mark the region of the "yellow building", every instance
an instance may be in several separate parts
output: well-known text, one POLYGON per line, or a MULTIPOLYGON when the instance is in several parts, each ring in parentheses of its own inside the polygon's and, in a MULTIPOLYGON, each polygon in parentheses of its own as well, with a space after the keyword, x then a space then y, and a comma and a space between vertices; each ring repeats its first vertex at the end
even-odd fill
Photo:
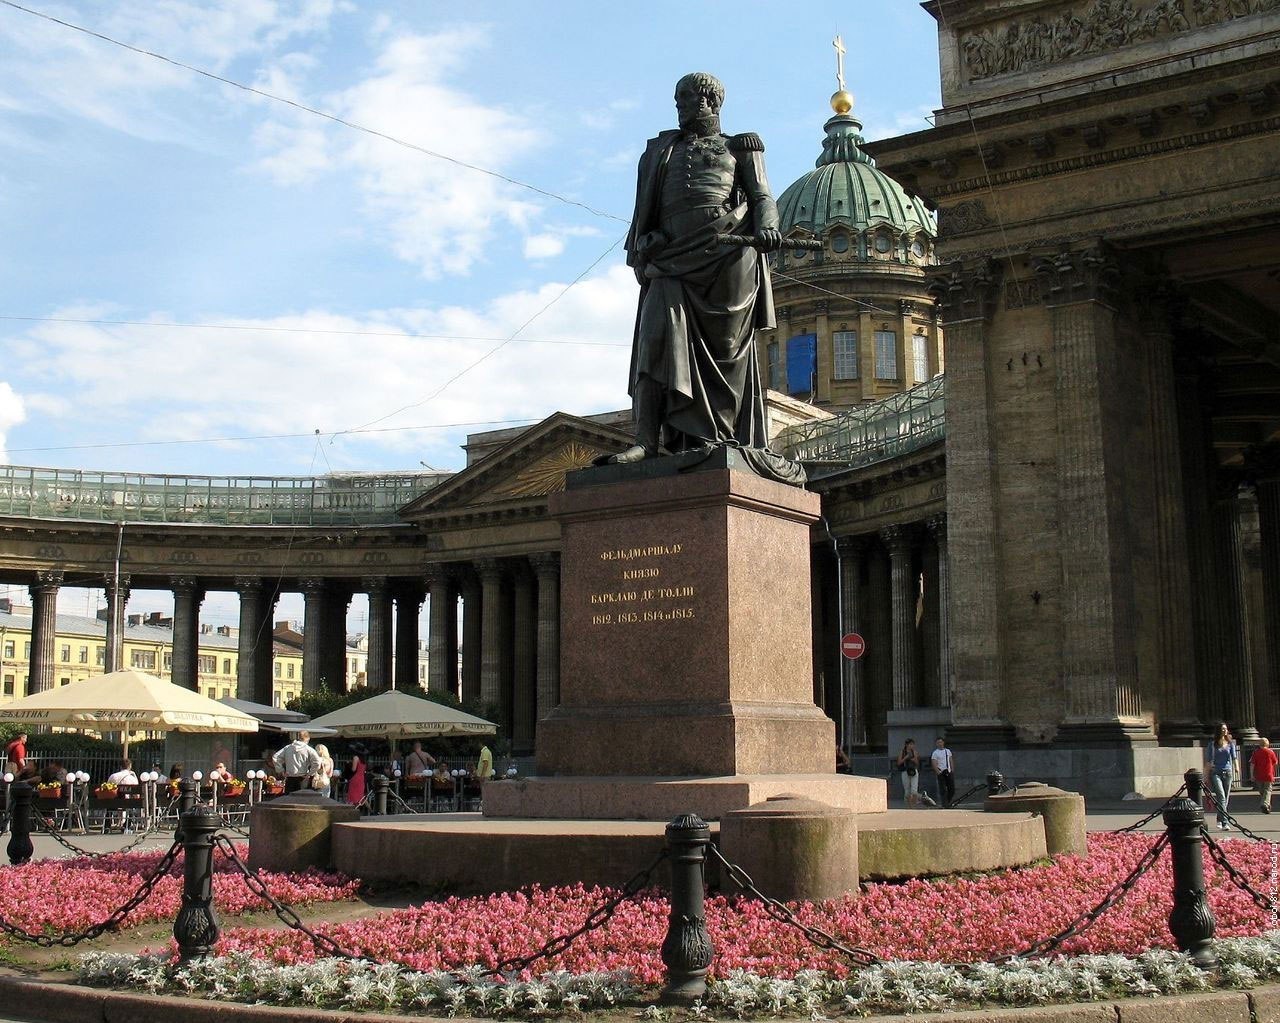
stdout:
MULTIPOLYGON (((66 685, 105 671, 105 622, 92 618, 58 613, 54 657, 54 684, 66 685)), ((32 635, 32 608, 0 598, 0 702, 10 702, 27 694, 32 635)), ((134 668, 168 679, 172 671, 173 635, 171 619, 155 614, 129 616, 122 639, 122 666, 134 668)), ((237 697, 238 642, 233 628, 203 626, 198 643, 198 691, 213 699, 237 697)), ((281 707, 301 693, 302 651, 285 642, 273 643, 273 704, 281 707)))

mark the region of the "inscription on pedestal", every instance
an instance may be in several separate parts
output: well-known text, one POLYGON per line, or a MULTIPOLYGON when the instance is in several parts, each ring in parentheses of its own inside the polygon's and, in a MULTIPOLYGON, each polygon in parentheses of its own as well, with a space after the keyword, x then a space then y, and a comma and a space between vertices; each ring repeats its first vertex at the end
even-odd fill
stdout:
POLYGON ((692 620, 697 618, 697 588, 688 578, 690 550, 685 543, 672 543, 637 547, 600 550, 599 559, 605 570, 604 578, 596 582, 607 587, 587 593, 588 622, 593 629, 692 620))

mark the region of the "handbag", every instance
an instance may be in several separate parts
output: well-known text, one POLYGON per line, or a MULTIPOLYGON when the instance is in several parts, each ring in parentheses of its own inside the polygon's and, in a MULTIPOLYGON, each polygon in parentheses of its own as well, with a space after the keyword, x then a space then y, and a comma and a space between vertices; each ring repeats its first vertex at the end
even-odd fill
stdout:
POLYGON ((325 777, 319 774, 310 775, 309 782, 309 788, 316 790, 321 790, 325 788, 326 782, 325 777))
POLYGON ((905 768, 905 773, 909 776, 915 776, 917 773, 917 768, 911 764, 907 764, 905 768))

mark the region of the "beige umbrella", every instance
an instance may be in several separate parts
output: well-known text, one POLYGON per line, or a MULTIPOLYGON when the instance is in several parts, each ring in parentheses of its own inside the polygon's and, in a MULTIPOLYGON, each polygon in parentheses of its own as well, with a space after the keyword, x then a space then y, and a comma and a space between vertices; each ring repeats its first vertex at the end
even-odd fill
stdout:
POLYGON ((391 739, 494 734, 497 728, 493 723, 457 709, 397 691, 389 691, 347 706, 312 720, 307 727, 327 728, 344 737, 368 736, 391 739))
POLYGON ((201 732, 256 732, 259 726, 256 718, 185 688, 136 670, 122 670, 40 692, 0 707, 0 721, 92 728, 101 731, 121 731, 127 756, 129 730, 201 732))

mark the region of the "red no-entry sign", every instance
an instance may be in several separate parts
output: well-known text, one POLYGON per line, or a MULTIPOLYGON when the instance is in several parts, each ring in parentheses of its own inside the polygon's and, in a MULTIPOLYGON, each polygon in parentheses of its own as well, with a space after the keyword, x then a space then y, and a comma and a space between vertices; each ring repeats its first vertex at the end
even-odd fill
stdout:
POLYGON ((853 632, 843 636, 841 640, 841 652, 844 657, 851 660, 856 660, 864 655, 866 647, 865 640, 860 634, 853 632))

